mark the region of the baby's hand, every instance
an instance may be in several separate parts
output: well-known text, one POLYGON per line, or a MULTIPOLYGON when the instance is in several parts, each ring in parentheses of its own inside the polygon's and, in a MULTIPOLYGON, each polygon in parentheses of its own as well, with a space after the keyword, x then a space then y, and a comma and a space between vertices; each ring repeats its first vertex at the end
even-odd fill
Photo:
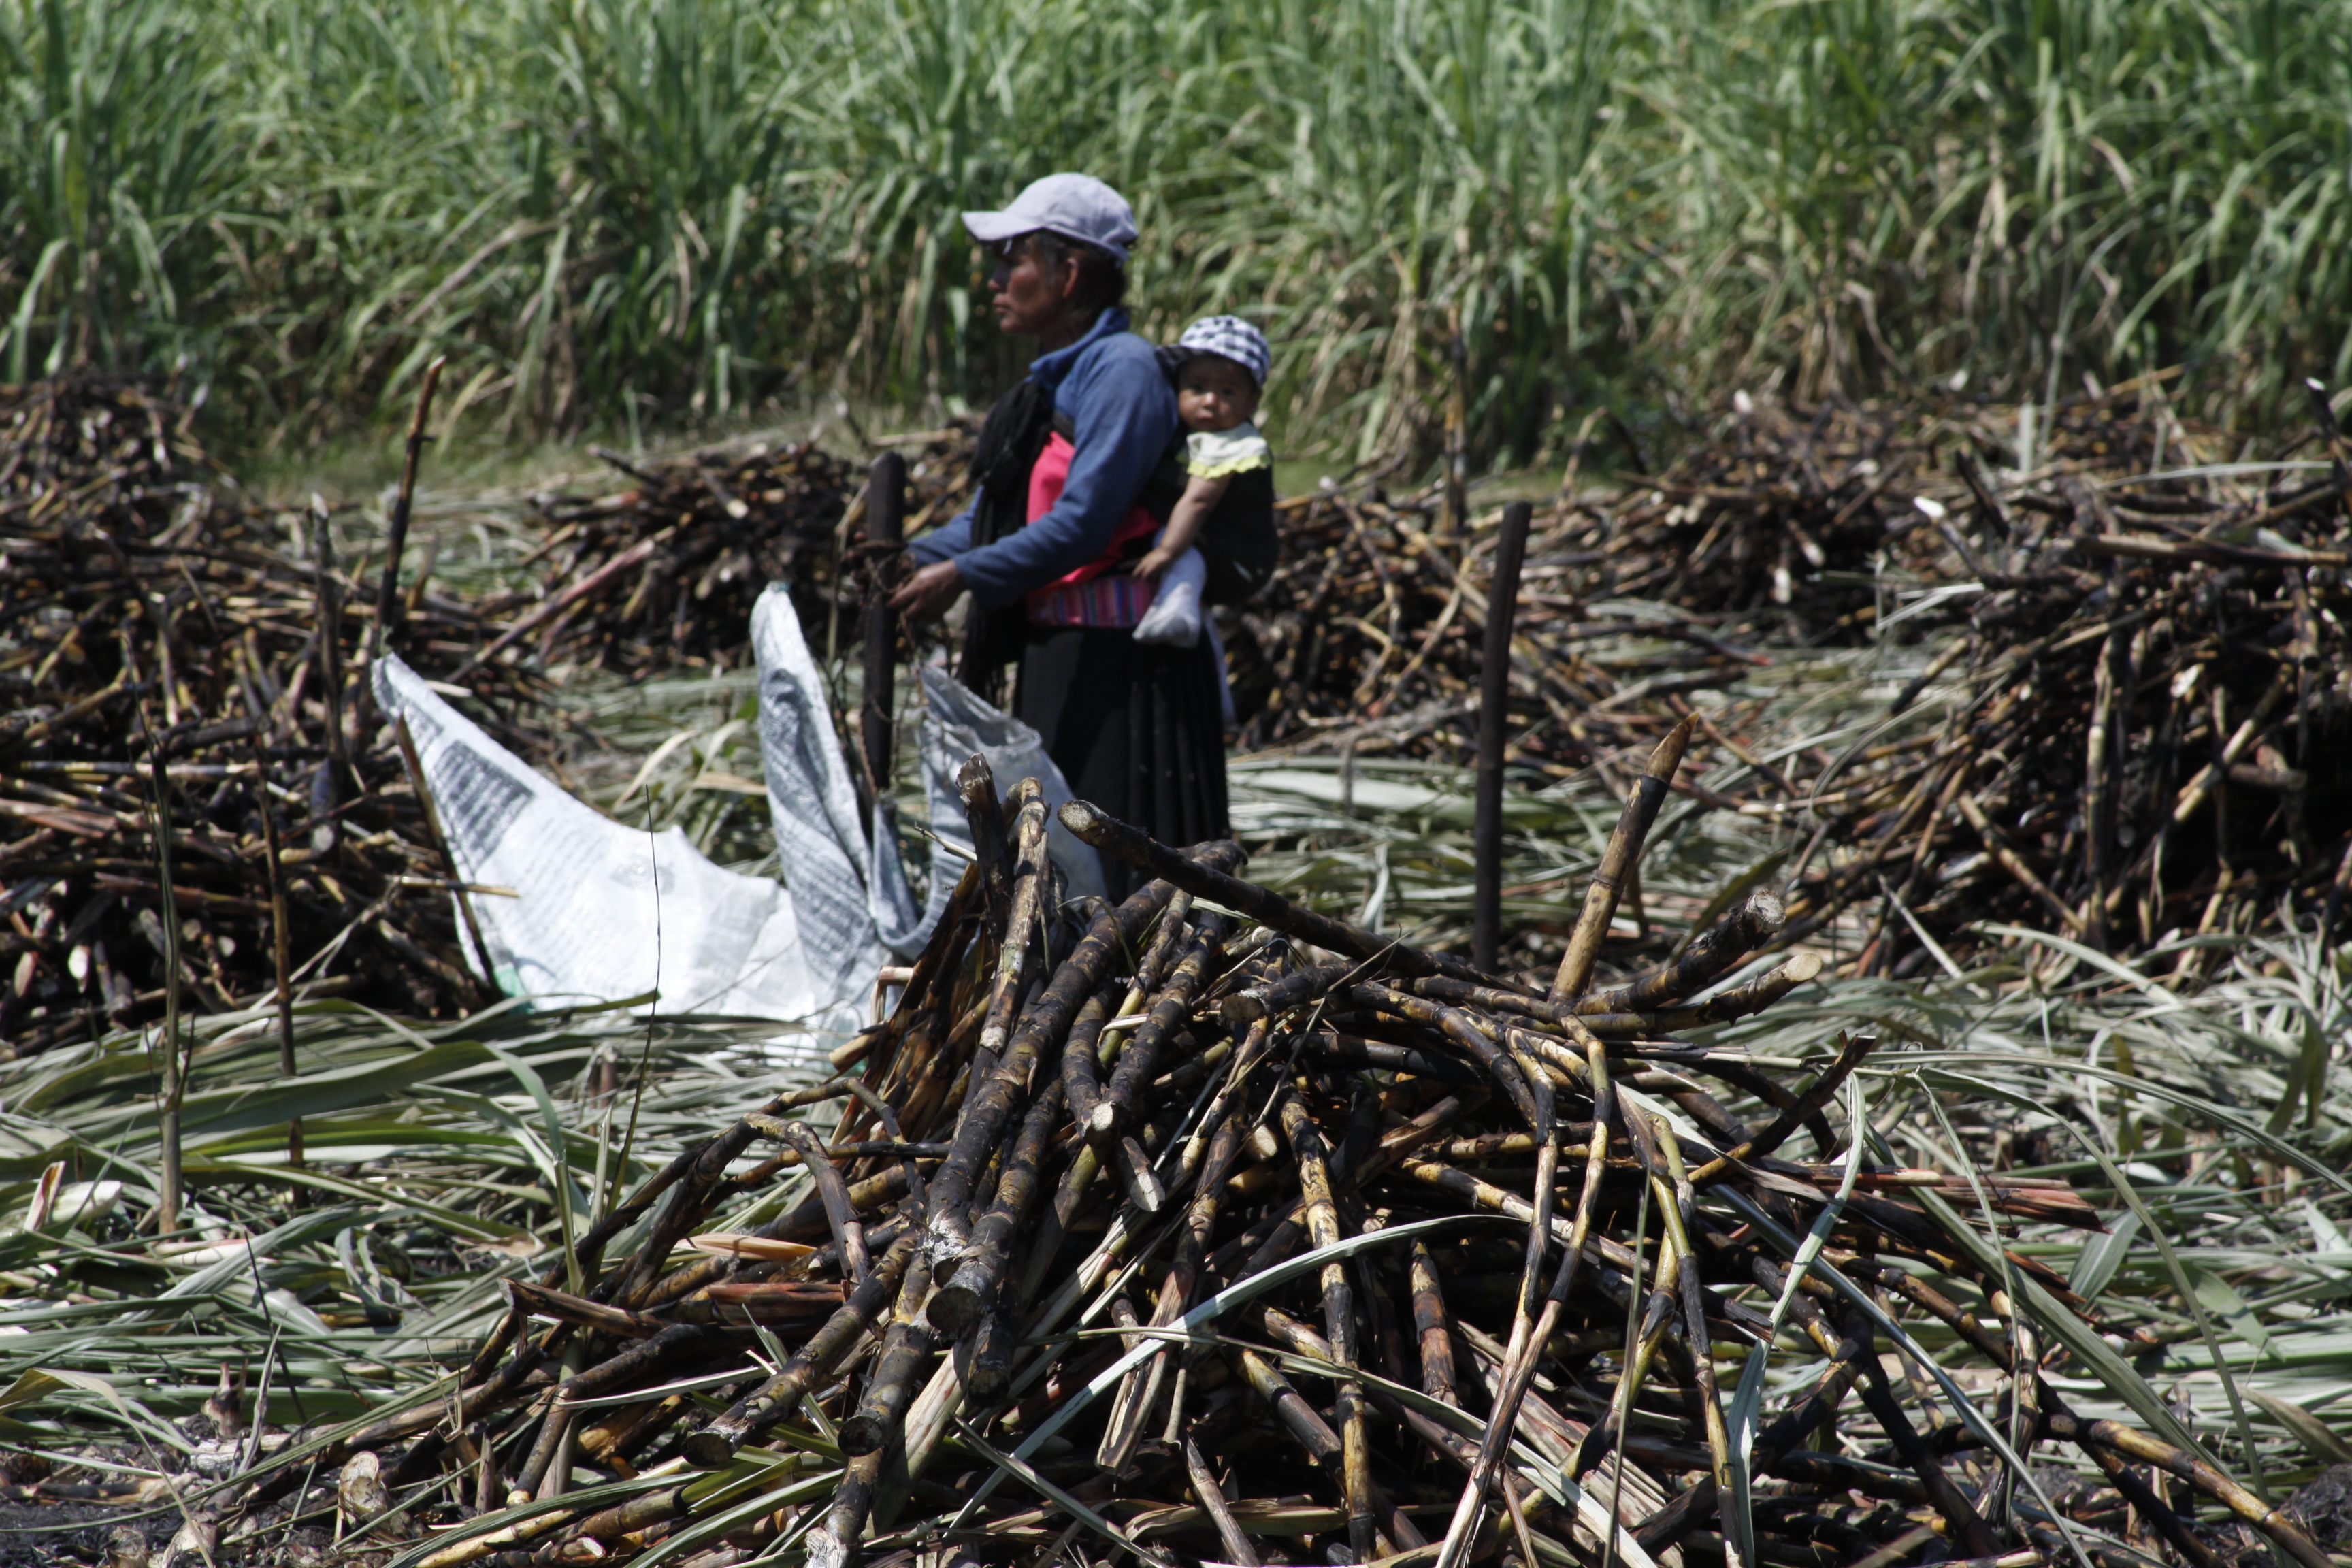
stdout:
POLYGON ((1147 581, 1154 581, 1170 568, 1177 558, 1176 553, 1161 549, 1154 549, 1137 561, 1132 570, 1133 576, 1147 581))

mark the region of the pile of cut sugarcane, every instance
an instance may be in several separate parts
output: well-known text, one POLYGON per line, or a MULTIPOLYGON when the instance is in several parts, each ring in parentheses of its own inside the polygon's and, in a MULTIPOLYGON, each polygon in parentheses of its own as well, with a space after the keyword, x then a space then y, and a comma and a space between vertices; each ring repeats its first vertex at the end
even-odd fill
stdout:
POLYGON ((961 777, 977 855, 887 1017, 835 1055, 842 1077, 775 1098, 671 1163, 535 1282, 510 1282, 511 1309, 456 1384, 334 1441, 295 1445, 244 1497, 248 1516, 342 1471, 445 1529, 402 1558, 416 1564, 796 1561, 814 1565, 1115 1558, 1227 1563, 1830 1563, 2138 1561, 2083 1523, 2129 1509, 2192 1565, 2240 1549, 2249 1525, 2308 1568, 2326 1567, 2305 1536, 2181 1447, 2073 1410, 2046 1373, 2112 1351, 2059 1278, 1958 1215, 1982 1202, 2024 1222, 2098 1225, 2064 1183, 1895 1169, 1875 1156, 1853 1077, 1874 1042, 1841 1037, 1803 1083, 1677 1035, 1770 1005, 1821 969, 1805 952, 1725 989, 1780 924, 1776 900, 1751 895, 1655 971, 1598 989, 1595 953, 1691 731, 1687 721, 1662 742, 1626 806, 1549 991, 1343 924, 1242 879, 1233 843, 1171 849, 1078 802, 1059 813, 1074 835, 1152 879, 1117 908, 1064 901, 1034 780, 1002 802, 977 758, 961 777), (2078 1449, 2108 1480, 2049 1495, 2037 1445, 2078 1449), (772 1222, 714 1236, 712 1214, 772 1189, 772 1222), (829 1132, 789 1113, 838 1104, 829 1132), (795 1167, 813 1189, 787 1207, 795 1167))
MULTIPOLYGON (((522 666, 598 668, 642 680, 684 666, 746 663, 752 607, 770 583, 788 584, 812 645, 832 647, 845 626, 855 635, 869 592, 874 550, 856 538, 867 500, 855 465, 811 442, 756 442, 695 450, 663 459, 630 459, 599 447, 592 450, 635 482, 625 491, 544 495, 536 501, 549 532, 536 555, 546 563, 539 580, 486 598, 478 607, 485 616, 512 618, 488 658, 522 666)), ((952 516, 969 495, 971 430, 961 425, 888 440, 908 458, 909 512, 917 530, 952 516)))
POLYGON ((416 578, 389 600, 335 552, 332 518, 250 510, 188 434, 189 411, 130 382, 79 377, 0 391, 0 1057, 17 1057, 190 1013, 222 1014, 269 998, 337 996, 415 1017, 452 1016, 496 999, 468 964, 444 848, 410 777, 398 730, 382 722, 365 687, 365 651, 388 631, 427 678, 467 677, 475 718, 518 752, 546 755, 541 681, 505 665, 472 668, 497 626, 416 578))

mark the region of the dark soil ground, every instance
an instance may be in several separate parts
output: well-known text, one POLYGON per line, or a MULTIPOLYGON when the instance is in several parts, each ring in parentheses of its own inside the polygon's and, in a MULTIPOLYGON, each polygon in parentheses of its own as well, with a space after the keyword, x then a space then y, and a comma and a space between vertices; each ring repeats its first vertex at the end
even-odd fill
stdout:
POLYGON ((2337 1551, 2352 1545, 2352 1465, 2336 1465, 2327 1469, 2297 1492, 2286 1504, 2286 1511, 2302 1522, 2316 1542, 2325 1549, 2337 1551))
POLYGON ((48 1503, 0 1502, 0 1568, 40 1568, 67 1563, 101 1563, 109 1559, 109 1537, 119 1529, 136 1530, 145 1538, 152 1554, 159 1558, 180 1521, 174 1517, 156 1515, 126 1521, 127 1510, 120 1506, 60 1501, 48 1503))

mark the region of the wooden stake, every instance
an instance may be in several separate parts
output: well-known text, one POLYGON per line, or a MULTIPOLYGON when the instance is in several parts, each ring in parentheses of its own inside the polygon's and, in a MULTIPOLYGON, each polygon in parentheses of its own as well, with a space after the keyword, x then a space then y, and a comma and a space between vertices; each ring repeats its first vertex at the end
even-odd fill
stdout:
POLYGON ((1458 537, 1466 528, 1467 438, 1467 362, 1459 301, 1449 306, 1447 347, 1450 375, 1444 416, 1444 473, 1440 532, 1446 537, 1458 537))
MULTIPOLYGON (((341 659, 341 584, 337 573, 331 510, 324 500, 314 493, 310 504, 314 540, 313 574, 318 621, 318 668, 327 723, 326 746, 331 781, 350 769, 343 711, 345 675, 341 659)), ((334 787, 331 783, 329 806, 331 811, 334 787)))
POLYGON ((381 655, 398 621, 401 605, 398 590, 400 567, 412 510, 415 483, 424 446, 430 438, 425 429, 430 409, 447 357, 442 354, 427 363, 406 440, 403 473, 389 524, 386 557, 380 580, 375 623, 372 630, 369 653, 371 664, 381 655))
POLYGON ((888 595, 898 578, 898 549, 901 545, 907 471, 904 456, 889 451, 874 462, 869 481, 866 534, 871 552, 868 562, 869 589, 864 614, 864 680, 860 721, 866 771, 877 803, 887 800, 892 770, 897 618, 888 605, 888 595))
MULTIPOLYGON (((2110 841, 2115 831, 2115 803, 2110 794, 2111 750, 2118 755, 2125 742, 2123 719, 2129 693, 2117 690, 2129 634, 2120 627, 2111 630, 2095 669, 2094 690, 2086 740, 2083 801, 2086 942, 2104 951, 2109 946, 2105 911, 2110 841)), ((2119 600, 2122 580, 2119 562, 2108 563, 2108 587, 2119 600)))
MULTIPOLYGON (((148 737, 152 791, 153 821, 163 917, 165 1006, 163 1100, 160 1110, 161 1163, 156 1234, 167 1236, 177 1229, 183 1191, 183 1159, 180 1116, 184 1089, 184 1064, 180 1050, 180 927, 173 881, 170 790, 162 742, 150 731, 148 737)), ((141 705, 142 726, 146 710, 141 705)))
MULTIPOLYGON (((278 1018, 281 1078, 297 1077, 290 984, 290 933, 281 858, 281 844, 258 737, 252 741, 251 751, 256 772, 256 800, 264 826, 264 843, 271 905, 276 1007, 278 1018)), ((288 1154, 289 1170, 300 1171, 303 1164, 302 1125, 299 1116, 289 1121, 288 1154)), ((304 1190, 299 1184, 289 1187, 289 1207, 301 1207, 304 1190)))
POLYGON ((1509 688, 1510 646, 1518 584, 1533 514, 1532 505, 1521 500, 1505 508, 1490 582, 1485 633, 1475 794, 1474 962, 1482 970, 1495 971, 1499 963, 1503 824, 1503 773, 1509 688))

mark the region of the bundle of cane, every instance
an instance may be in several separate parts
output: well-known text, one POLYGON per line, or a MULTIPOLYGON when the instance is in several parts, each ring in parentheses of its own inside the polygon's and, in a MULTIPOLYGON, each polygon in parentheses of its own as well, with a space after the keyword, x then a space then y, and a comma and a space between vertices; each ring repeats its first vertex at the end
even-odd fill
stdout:
MULTIPOLYGON (((212 1014, 288 994, 341 995, 414 1016, 452 1016, 495 999, 467 958, 446 855, 405 768, 398 737, 365 700, 364 653, 374 635, 379 586, 337 560, 325 515, 256 518, 186 435, 184 412, 126 384, 67 382, 26 388, 0 415, 0 1049, 16 1056, 161 1019, 173 1008, 212 1014), (294 554, 278 547, 289 529, 310 544, 294 554)), ((480 617, 416 575, 395 605, 409 633, 400 645, 422 674, 444 679, 492 635, 480 617)), ((492 668, 470 677, 473 716, 525 754, 544 751, 534 686, 517 671, 492 668)))
MULTIPOLYGON (((1605 445, 1580 441, 1553 505, 1542 508, 1531 538, 1514 628, 1516 753, 1525 765, 1561 775, 1623 746, 1652 747, 1674 718, 1655 711, 1687 694, 1733 686, 1762 662, 1759 640, 1809 645, 1865 641, 1876 613, 1875 573, 1930 565, 1943 546, 1912 508, 1916 495, 1958 492, 1937 451, 1963 425, 1948 407, 1832 403, 1809 411, 1745 397, 1660 473, 1650 474, 1629 430, 1605 445), (1579 488, 1588 449, 1622 470, 1612 484, 1579 488)), ((1444 485, 1391 497, 1376 482, 1365 490, 1332 486, 1284 501, 1284 558, 1267 590, 1231 616, 1235 689, 1250 743, 1467 759, 1495 515, 1450 526, 1444 485)))
POLYGON ((2154 1499, 2144 1467, 2161 1468, 2224 1525, 2243 1520, 2305 1568, 2325 1568, 2310 1541, 2208 1463, 2158 1403, 2155 1434, 2076 1414, 2045 1371, 2114 1360, 2093 1310, 2042 1266, 1961 1215, 1981 1202, 2018 1223, 2096 1226, 2097 1215, 2060 1181, 1952 1176, 1885 1163, 1860 1107, 1869 1037, 1839 1038, 1801 1080, 1688 1036, 1772 1004, 1818 972, 1808 953, 1742 973, 1780 921, 1770 899, 1741 902, 1667 965, 1614 985, 1594 984, 1599 940, 1688 737, 1672 731, 1628 802, 1553 984, 1528 986, 1306 910, 1244 879, 1233 844, 1172 849, 1079 802, 1060 822, 1151 879, 1115 908, 1061 900, 1034 784, 1000 803, 977 761, 961 778, 977 854, 889 1015, 835 1055, 842 1076, 769 1100, 667 1165, 535 1281, 513 1281, 509 1312, 454 1384, 403 1412, 290 1447, 244 1496, 247 1521, 375 1449, 395 1499, 449 1528, 407 1559, 434 1568, 612 1560, 722 1563, 787 1553, 818 1566, 1037 1557, 1086 1531, 1150 1561, 1623 1563, 1903 1561, 1922 1549, 2019 1568, 2099 1547, 2085 1523, 2128 1501, 2191 1563, 2212 1562, 2213 1527, 2154 1499), (2078 1449, 2109 1479, 2053 1504, 2030 1458, 2042 1443, 2078 1449), (1990 1413, 1959 1383, 1991 1377, 2007 1391, 1990 1413), (1736 1394, 1717 1382, 1724 1356, 1750 1365, 1736 1394), (838 1104, 828 1131, 792 1113, 838 1104))
MULTIPOLYGON (((635 483, 615 493, 547 495, 537 503, 549 532, 530 558, 540 581, 483 601, 481 613, 508 622, 484 657, 503 661, 600 668, 641 679, 682 666, 746 663, 751 606, 770 582, 790 583, 811 646, 832 649, 845 626, 854 636, 868 583, 857 534, 866 503, 858 466, 809 440, 782 445, 757 439, 747 445, 705 448, 670 458, 628 458, 598 447, 595 454, 635 483)), ((970 431, 959 426, 889 440, 909 449, 910 521, 918 530, 950 516, 969 496, 970 431)))
MULTIPOLYGON (((1453 533, 1440 529, 1441 490, 1400 499, 1331 489, 1283 502, 1283 558, 1262 593, 1224 616, 1232 679, 1245 747, 1366 756, 1397 754, 1467 763, 1472 757, 1499 516, 1473 518, 1453 533)), ((1630 748, 1644 754, 1675 721, 1668 708, 1691 693, 1731 687, 1769 660, 1720 631, 1716 616, 1648 608, 1633 616, 1598 589, 1601 513, 1567 507, 1544 512, 1528 541, 1513 622, 1513 668, 1508 687, 1512 762, 1522 769, 1561 779, 1630 748)))
POLYGON ((1592 594, 1656 598, 1744 635, 1803 646, 1864 643, 1886 610, 1885 587, 1944 577, 1948 558, 1935 521, 1986 480, 1992 465, 2015 461, 2004 487, 2040 503, 2067 479, 2142 473, 2162 465, 2168 430, 2179 457, 2180 422, 2155 393, 2163 377, 2150 377, 2085 397, 2020 409, 1927 389, 1897 402, 1826 401, 1812 408, 1737 394, 1701 437, 1657 476, 1626 475, 1618 494, 1584 500, 1592 594))
POLYGON ((88 520, 115 537, 143 540, 202 529, 217 530, 245 510, 233 482, 219 470, 193 431, 194 408, 131 377, 78 374, 17 386, 0 386, 0 534, 54 529, 68 519, 88 520))
POLYGON ((2352 864, 2352 653, 2344 626, 2352 611, 2352 448, 2315 387, 2313 425, 2326 457, 2315 474, 2289 468, 2267 489, 2203 464, 2180 476, 2096 476, 2071 464, 2002 482, 1964 458, 1967 501, 1922 510, 1948 551, 1935 583, 1914 590, 1917 608, 1966 617, 1966 627, 1892 703, 1896 717, 1948 669, 1944 709, 1909 713, 1912 734, 1817 775, 1813 799, 1842 853, 1825 857, 1791 899, 1790 920, 1804 928, 1853 901, 1875 908, 1855 971, 1906 977, 1928 966, 1937 943, 1966 954, 1982 921, 2029 923, 2111 952, 2171 948, 2176 979, 2191 981, 2237 937, 2283 929, 2340 935, 2352 864))

